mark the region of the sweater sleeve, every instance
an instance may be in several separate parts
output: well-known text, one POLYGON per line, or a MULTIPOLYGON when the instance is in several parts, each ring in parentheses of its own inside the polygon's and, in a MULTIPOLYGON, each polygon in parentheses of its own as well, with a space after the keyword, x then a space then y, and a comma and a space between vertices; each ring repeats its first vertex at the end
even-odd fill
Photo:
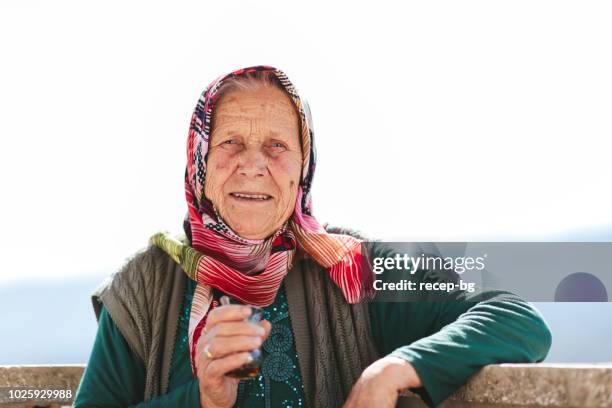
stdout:
POLYGON ((73 407, 134 407, 143 408, 148 407, 179 406, 199 408, 199 389, 197 380, 190 381, 176 388, 165 394, 143 402, 146 371, 143 363, 137 355, 132 351, 105 308, 103 307, 100 313, 97 333, 93 348, 87 365, 75 396, 73 407))
MULTIPOLYGON (((404 302, 392 302, 374 301, 369 304, 373 335, 381 355, 397 356, 411 363, 421 380, 422 388, 412 389, 431 407, 438 405, 457 390, 485 365, 501 363, 526 363, 542 361, 546 357, 552 342, 551 333, 543 317, 533 305, 514 294, 505 291, 480 289, 472 293, 457 290, 444 295, 441 300, 438 293, 435 301, 427 294, 420 294, 418 298, 404 302)), ((417 271, 414 275, 397 277, 417 282, 440 282, 439 275, 430 271, 417 271)))

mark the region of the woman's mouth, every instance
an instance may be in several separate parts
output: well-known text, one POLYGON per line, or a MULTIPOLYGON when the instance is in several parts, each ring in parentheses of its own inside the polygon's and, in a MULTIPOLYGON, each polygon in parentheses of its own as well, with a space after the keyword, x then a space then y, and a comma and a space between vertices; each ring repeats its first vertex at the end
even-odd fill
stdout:
POLYGON ((265 194, 260 193, 240 192, 233 192, 229 194, 234 199, 246 202, 264 202, 272 200, 272 196, 265 194))

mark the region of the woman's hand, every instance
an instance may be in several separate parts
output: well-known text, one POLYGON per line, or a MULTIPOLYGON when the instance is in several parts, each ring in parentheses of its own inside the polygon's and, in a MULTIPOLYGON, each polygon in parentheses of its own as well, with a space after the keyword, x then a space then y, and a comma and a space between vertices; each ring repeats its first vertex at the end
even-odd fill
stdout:
POLYGON ((239 379, 226 376, 225 374, 251 361, 250 351, 259 348, 270 332, 271 325, 268 321, 263 320, 256 324, 244 320, 251 314, 251 307, 240 305, 223 305, 214 309, 209 313, 204 331, 196 346, 195 358, 200 394, 200 404, 202 408, 223 408, 233 406, 236 400, 239 379))
POLYGON ((396 406, 398 396, 401 391, 406 388, 411 388, 423 386, 418 375, 410 363, 398 357, 388 356, 378 360, 365 369, 356 383, 353 387, 349 396, 343 408, 379 407, 384 408, 392 408, 396 406))

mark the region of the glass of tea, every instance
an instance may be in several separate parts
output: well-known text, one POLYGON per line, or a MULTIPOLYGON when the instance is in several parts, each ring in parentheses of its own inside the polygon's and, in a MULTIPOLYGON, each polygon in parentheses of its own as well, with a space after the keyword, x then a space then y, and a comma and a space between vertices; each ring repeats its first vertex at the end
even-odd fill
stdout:
MULTIPOLYGON (((262 353, 260 347, 250 352, 252 359, 252 361, 245 364, 240 367, 229 372, 226 375, 234 378, 243 379, 251 378, 257 376, 259 373, 262 360, 262 353)), ((251 315, 244 320, 253 323, 258 323, 262 318, 262 310, 261 308, 248 305, 252 310, 251 315)), ((221 304, 239 304, 239 302, 231 300, 226 295, 221 298, 221 304)))

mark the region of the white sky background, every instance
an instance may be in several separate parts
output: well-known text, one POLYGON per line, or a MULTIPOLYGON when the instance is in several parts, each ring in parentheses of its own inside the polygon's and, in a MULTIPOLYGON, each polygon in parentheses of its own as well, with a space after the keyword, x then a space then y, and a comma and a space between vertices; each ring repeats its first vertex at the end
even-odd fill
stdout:
POLYGON ((62 278, 113 271, 159 228, 179 233, 186 208, 183 187, 187 127, 199 94, 212 79, 230 70, 256 64, 274 65, 284 70, 311 103, 319 158, 313 193, 315 215, 321 221, 358 228, 372 237, 420 241, 518 237, 532 239, 571 229, 612 223, 612 168, 609 142, 612 129, 612 5, 608 2, 521 1, 373 2, 366 4, 304 1, 186 2, 117 1, 91 2, 5 0, 0 5, 0 173, 2 189, 0 246, 3 256, 0 283, 20 278, 62 278))

